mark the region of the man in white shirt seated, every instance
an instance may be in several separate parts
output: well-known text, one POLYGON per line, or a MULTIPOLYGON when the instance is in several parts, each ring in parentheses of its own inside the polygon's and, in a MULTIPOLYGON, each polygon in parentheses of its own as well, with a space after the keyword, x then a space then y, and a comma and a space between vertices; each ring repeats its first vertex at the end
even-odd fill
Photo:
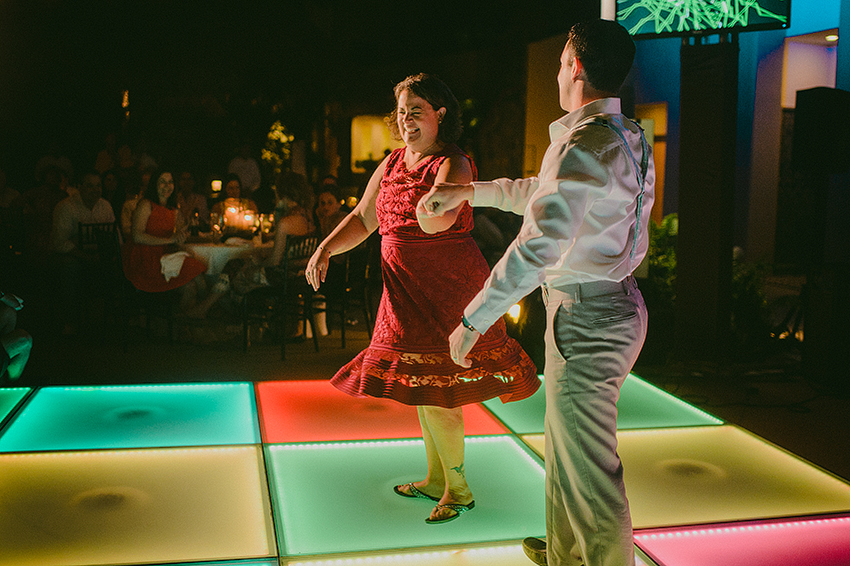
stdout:
POLYGON ((80 318, 83 301, 83 292, 82 283, 86 272, 96 268, 98 258, 95 253, 80 248, 78 244, 80 223, 108 223, 115 222, 114 212, 109 202, 102 198, 102 182, 100 176, 96 171, 84 173, 78 191, 58 203, 54 209, 51 236, 51 244, 58 277, 59 314, 63 325, 63 334, 73 334, 80 318))

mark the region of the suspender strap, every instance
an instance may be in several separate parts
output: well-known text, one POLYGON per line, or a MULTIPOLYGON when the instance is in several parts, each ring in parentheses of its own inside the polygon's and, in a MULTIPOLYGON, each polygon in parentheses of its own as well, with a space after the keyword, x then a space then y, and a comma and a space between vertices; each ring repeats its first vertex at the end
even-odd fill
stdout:
MULTIPOLYGON (((634 258, 635 251, 638 234, 640 230, 641 215, 644 195, 645 191, 645 182, 648 169, 648 145, 642 128, 637 124, 633 122, 639 130, 642 153, 642 158, 639 165, 621 129, 613 125, 607 120, 596 117, 588 124, 596 124, 606 127, 617 134, 623 142, 623 146, 631 160, 633 165, 640 191, 636 199, 636 218, 635 233, 630 254, 630 258, 634 258)), ((621 123, 620 126, 624 127, 621 123)))

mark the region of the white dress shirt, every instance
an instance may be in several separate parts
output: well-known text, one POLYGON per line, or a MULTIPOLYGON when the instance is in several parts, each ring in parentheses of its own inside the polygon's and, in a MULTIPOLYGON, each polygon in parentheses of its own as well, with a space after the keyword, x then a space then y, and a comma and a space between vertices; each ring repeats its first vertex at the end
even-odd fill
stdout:
POLYGON ((537 177, 515 180, 503 179, 474 183, 473 206, 489 206, 523 215, 523 223, 518 235, 493 269, 483 288, 465 310, 467 321, 482 334, 514 304, 543 283, 553 286, 604 280, 621 281, 631 274, 645 256, 648 246, 648 222, 654 196, 655 173, 648 146, 646 150, 646 175, 642 188, 639 177, 644 151, 640 129, 620 113, 620 100, 616 98, 597 99, 568 114, 550 125, 550 142, 537 177))
POLYGON ((89 209, 83 202, 78 192, 58 202, 53 213, 53 221, 51 237, 53 251, 61 253, 68 253, 77 247, 76 243, 78 239, 79 223, 99 223, 115 221, 114 212, 109 202, 102 198, 98 199, 93 208, 89 209))

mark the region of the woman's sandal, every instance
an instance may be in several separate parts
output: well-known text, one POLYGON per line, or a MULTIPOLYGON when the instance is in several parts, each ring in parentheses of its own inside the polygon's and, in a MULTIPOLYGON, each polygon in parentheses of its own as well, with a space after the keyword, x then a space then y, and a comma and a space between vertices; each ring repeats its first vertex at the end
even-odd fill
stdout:
POLYGON ((433 497, 424 493, 415 487, 412 482, 407 484, 402 485, 398 485, 393 488, 395 493, 401 496, 409 498, 415 498, 428 499, 432 501, 439 502, 440 498, 438 497, 433 497), (408 488, 408 493, 401 491, 401 488, 408 488))
POLYGON ((438 510, 446 508, 453 510, 455 514, 445 518, 433 520, 430 517, 425 519, 425 522, 429 524, 437 524, 449 522, 457 518, 462 514, 474 508, 474 500, 465 505, 456 503, 439 504, 433 509, 438 510))

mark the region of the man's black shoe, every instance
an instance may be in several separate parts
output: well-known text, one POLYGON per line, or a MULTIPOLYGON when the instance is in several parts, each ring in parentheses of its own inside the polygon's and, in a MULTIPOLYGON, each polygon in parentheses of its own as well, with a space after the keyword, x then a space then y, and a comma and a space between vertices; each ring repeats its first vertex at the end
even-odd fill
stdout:
POLYGON ((547 566, 546 541, 542 539, 531 537, 527 537, 522 542, 522 548, 527 557, 536 564, 540 566, 547 566))

